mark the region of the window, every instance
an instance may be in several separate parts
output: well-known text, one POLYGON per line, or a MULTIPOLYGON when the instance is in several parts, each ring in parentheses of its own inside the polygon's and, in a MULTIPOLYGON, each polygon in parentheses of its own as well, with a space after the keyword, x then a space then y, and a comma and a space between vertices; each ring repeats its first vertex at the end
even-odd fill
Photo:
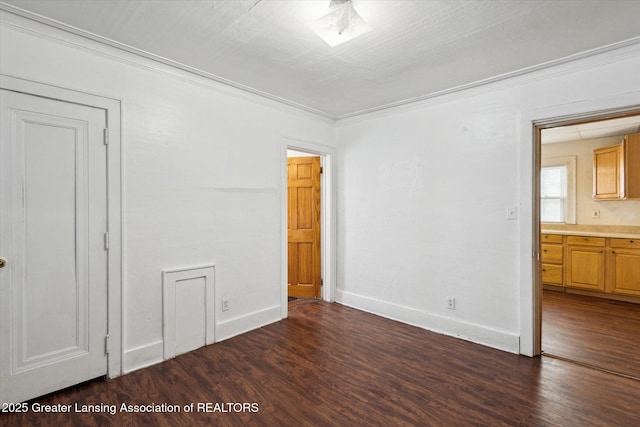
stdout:
POLYGON ((575 166, 576 158, 573 156, 566 157, 543 159, 540 177, 540 194, 541 222, 547 222, 575 224, 575 184, 576 180, 575 175, 575 166))
POLYGON ((562 166, 557 166, 553 167, 542 167, 541 172, 541 222, 551 222, 564 223, 566 215, 566 167, 562 166))

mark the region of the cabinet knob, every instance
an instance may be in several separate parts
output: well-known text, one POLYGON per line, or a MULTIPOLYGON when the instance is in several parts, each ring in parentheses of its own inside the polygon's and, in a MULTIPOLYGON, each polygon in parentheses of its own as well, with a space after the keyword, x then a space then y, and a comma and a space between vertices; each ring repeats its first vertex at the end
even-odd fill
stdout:
POLYGON ((545 249, 542 251, 546 253, 547 251, 547 249, 545 249))
POLYGON ((584 241, 588 241, 589 240, 586 236, 584 239, 584 241))
POLYGON ((633 243, 634 243, 634 240, 631 240, 628 242, 633 243))

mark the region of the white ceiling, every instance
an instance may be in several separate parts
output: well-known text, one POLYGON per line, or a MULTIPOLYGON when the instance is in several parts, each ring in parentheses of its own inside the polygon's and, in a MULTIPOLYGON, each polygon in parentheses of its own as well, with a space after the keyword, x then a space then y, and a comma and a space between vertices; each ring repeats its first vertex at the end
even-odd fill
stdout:
POLYGON ((70 26, 88 32, 92 38, 128 46, 199 70, 215 79, 229 82, 337 119, 399 103, 520 71, 612 45, 640 42, 640 0, 461 0, 352 0, 356 9, 373 30, 350 42, 330 49, 306 24, 328 11, 329 0, 142 1, 138 0, 5 0, 2 9, 28 15, 12 6, 58 21, 57 26, 70 26))
POLYGON ((618 136, 640 132, 640 116, 633 116, 620 118, 566 126, 556 127, 542 130, 541 143, 545 144, 599 138, 618 136))

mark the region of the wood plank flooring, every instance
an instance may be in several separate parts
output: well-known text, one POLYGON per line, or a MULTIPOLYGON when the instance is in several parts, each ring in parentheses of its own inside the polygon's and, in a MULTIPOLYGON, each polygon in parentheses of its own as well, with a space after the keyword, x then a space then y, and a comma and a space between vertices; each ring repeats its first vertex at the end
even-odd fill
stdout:
POLYGON ((523 357, 437 334, 340 305, 316 301, 298 302, 287 319, 112 380, 91 382, 36 400, 42 404, 102 404, 119 406, 115 414, 1 414, 0 424, 10 426, 118 425, 129 426, 398 426, 632 426, 640 419, 640 382, 554 359, 523 357), (257 403, 257 412, 228 412, 120 413, 120 404, 169 404, 182 406, 200 403, 257 403))
POLYGON ((543 294, 542 333, 542 350, 546 353, 627 375, 640 378, 640 304, 616 301, 593 297, 545 290, 543 294))

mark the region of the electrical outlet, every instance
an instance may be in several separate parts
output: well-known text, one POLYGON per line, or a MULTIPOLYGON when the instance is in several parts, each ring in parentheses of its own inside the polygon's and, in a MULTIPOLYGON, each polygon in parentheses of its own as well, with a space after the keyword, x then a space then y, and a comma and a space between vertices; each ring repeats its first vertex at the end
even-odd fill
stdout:
POLYGON ((599 219, 600 217, 600 211, 596 209, 593 209, 591 213, 591 218, 594 219, 599 219))
POLYGON ((222 299, 222 311, 228 311, 229 309, 229 300, 227 299, 222 299))
POLYGON ((451 297, 448 297, 447 300, 447 308, 453 310, 455 310, 455 298, 451 297))

